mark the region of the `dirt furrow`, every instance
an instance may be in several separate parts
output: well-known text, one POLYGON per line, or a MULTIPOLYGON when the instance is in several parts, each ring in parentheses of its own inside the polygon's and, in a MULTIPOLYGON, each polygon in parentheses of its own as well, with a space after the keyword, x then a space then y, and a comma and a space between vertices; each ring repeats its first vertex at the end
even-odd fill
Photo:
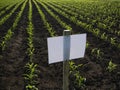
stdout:
POLYGON ((7 48, 3 53, 2 58, 2 60, 0 60, 0 84, 1 90, 24 90, 24 80, 23 76, 24 72, 24 67, 27 62, 26 52, 27 48, 27 32, 26 32, 28 17, 27 18, 28 12, 28 3, 27 3, 20 21, 16 29, 15 30, 13 37, 10 41, 7 48))
POLYGON ((44 26, 40 16, 34 4, 33 5, 33 17, 34 29, 35 27, 34 32, 34 44, 35 50, 34 61, 39 64, 38 69, 40 70, 39 79, 38 77, 39 82, 38 86, 39 90, 62 90, 62 63, 50 65, 48 65, 48 58, 47 43, 47 37, 51 36, 50 35, 48 31, 44 26))
POLYGON ((117 49, 112 47, 111 49, 111 45, 109 43, 105 42, 102 40, 98 38, 97 38, 90 33, 86 32, 83 28, 77 26, 61 15, 59 14, 49 7, 48 8, 57 15, 64 21, 71 25, 73 29, 73 32, 76 33, 87 33, 87 41, 89 41, 91 45, 89 46, 90 50, 92 50, 94 48, 100 48, 100 50, 105 54, 102 56, 102 60, 99 60, 90 54, 91 52, 87 49, 85 58, 75 62, 78 63, 83 63, 84 65, 83 70, 79 70, 84 73, 82 74, 86 77, 87 77, 86 85, 87 85, 89 86, 85 89, 92 87, 93 85, 96 86, 92 88, 90 89, 97 88, 95 89, 102 88, 107 88, 108 85, 108 88, 111 87, 111 85, 107 84, 107 82, 111 82, 113 87, 115 84, 115 88, 118 88, 118 85, 119 83, 117 79, 119 79, 120 77, 118 77, 119 73, 117 75, 117 73, 116 72, 115 77, 111 78, 111 76, 107 73, 106 69, 108 65, 108 61, 109 63, 110 59, 113 59, 113 62, 118 64, 118 69, 117 67, 118 73, 119 71, 120 66, 119 68, 120 61, 119 63, 119 56, 115 54, 117 53, 120 54, 118 49, 117 51, 117 49), (114 79, 116 82, 112 83, 111 81, 111 79, 114 79), (101 87, 97 87, 97 85, 99 85, 100 84, 104 84, 106 85, 101 85, 101 87), (97 83, 98 82, 99 80, 99 83, 97 83), (104 79, 103 77, 104 75, 104 79), (94 74, 95 73, 97 74, 94 74), (118 78, 115 78, 116 77, 118 78), (96 84, 95 83, 96 81, 96 84), (90 83, 92 84, 89 84, 90 83))
POLYGON ((7 6, 0 8, 0 12, 1 12, 7 8, 8 6, 9 8, 9 5, 5 5, 7 6))
MULTIPOLYGON (((0 42, 2 38, 6 33, 7 31, 13 24, 17 15, 19 12, 23 3, 15 10, 15 11, 6 21, 4 24, 0 26, 0 42)), ((14 7, 15 7, 16 6, 12 7, 11 11, 14 7)), ((8 13, 5 13, 6 16, 8 13)))
POLYGON ((39 2, 38 4, 39 6, 45 15, 46 19, 48 22, 49 23, 51 24, 53 29, 56 31, 57 35, 63 35, 63 30, 65 30, 65 28, 64 28, 60 25, 56 19, 55 19, 50 15, 49 14, 42 6, 39 2))
MULTIPOLYGON (((11 12, 11 10, 18 4, 14 4, 11 8, 8 8, 10 9, 4 12, 6 13, 3 13, 0 17, 1 18, 5 16, 7 14, 11 12)), ((5 9, 4 7, 4 9, 3 12, 5 9)), ((6 6, 6 8, 7 8, 7 7, 6 6)))
POLYGON ((119 51, 117 48, 113 47, 107 42, 104 41, 100 39, 95 37, 95 36, 88 32, 83 29, 84 28, 79 27, 75 24, 71 22, 69 21, 71 20, 66 19, 66 18, 59 14, 48 6, 49 9, 61 18, 61 20, 65 21, 68 25, 69 23, 73 29, 73 32, 76 33, 87 33, 87 41, 89 41, 91 45, 90 47, 91 49, 94 48, 100 48, 105 54, 104 53, 104 58, 108 58, 109 59, 108 57, 110 57, 116 60, 117 62, 118 60, 120 57, 119 58, 120 55, 118 56, 116 56, 116 53, 120 54, 119 51), (106 48, 107 47, 109 48, 106 48), (112 53, 109 53, 110 52, 112 53))

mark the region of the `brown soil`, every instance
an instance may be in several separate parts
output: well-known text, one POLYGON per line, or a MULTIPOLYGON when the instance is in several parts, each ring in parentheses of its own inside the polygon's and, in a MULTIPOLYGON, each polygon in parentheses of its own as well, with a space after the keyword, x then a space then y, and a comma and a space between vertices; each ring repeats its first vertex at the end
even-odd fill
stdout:
MULTIPOLYGON (((28 18, 27 17, 28 5, 27 5, 23 13, 23 17, 22 15, 21 20, 19 23, 17 27, 14 31, 14 34, 11 40, 9 41, 7 46, 8 46, 4 52, 2 52, 2 57, 0 61, 0 90, 23 90, 24 88, 24 82, 23 73, 24 67, 27 61, 26 60, 26 52, 25 54, 27 46, 26 42, 27 40, 27 36, 26 31, 28 18)), ((14 13, 10 18, 12 22, 12 18, 14 21, 14 19, 16 15, 14 13)), ((20 7, 14 12, 17 13, 19 11, 20 7)), ((12 23, 11 21, 10 23, 12 23)), ((5 27, 4 25, 3 27, 5 27)))
MULTIPOLYGON (((62 20, 68 24, 70 24, 73 29, 73 34, 80 33, 87 33, 87 39, 91 44, 89 49, 86 49, 86 53, 84 58, 80 59, 74 60, 76 64, 83 64, 83 65, 79 70, 82 76, 86 77, 85 87, 82 89, 78 88, 74 83, 74 79, 71 75, 70 78, 70 90, 120 90, 120 60, 119 62, 120 56, 120 50, 116 49, 115 47, 110 45, 109 43, 97 38, 90 33, 86 32, 83 28, 77 26, 50 8, 53 12, 59 16, 62 20), (91 49, 96 47, 99 48, 104 52, 103 58, 97 58, 93 55, 90 53, 91 49), (106 69, 111 58, 113 59, 113 62, 117 64, 117 68, 114 72, 110 73, 106 70, 106 69)), ((0 52, 0 90, 25 90, 24 78, 23 77, 25 64, 28 62, 28 58, 26 53, 27 47, 27 38, 28 36, 26 30, 28 23, 28 2, 27 5, 24 11, 20 21, 19 24, 14 32, 14 35, 7 45, 8 46, 6 50, 4 52, 0 52)), ((33 41, 35 49, 33 61, 38 64, 38 68, 36 69, 40 70, 40 72, 38 76, 38 83, 37 87, 41 90, 62 90, 62 62, 48 65, 48 60, 47 41, 47 37, 51 37, 49 33, 46 29, 36 8, 33 2, 32 1, 33 9, 33 16, 34 34, 33 41)), ((44 13, 48 22, 50 23, 58 35, 62 35, 64 29, 54 18, 49 15, 43 7, 39 4, 39 5, 44 13)), ((16 15, 14 13, 6 22, 4 25, 0 26, 1 27, 0 34, 0 41, 2 40, 2 36, 4 36, 5 32, 10 28, 16 15), (6 25, 8 26, 6 29, 6 25)), ((18 12, 20 8, 20 7, 15 11, 18 12)))

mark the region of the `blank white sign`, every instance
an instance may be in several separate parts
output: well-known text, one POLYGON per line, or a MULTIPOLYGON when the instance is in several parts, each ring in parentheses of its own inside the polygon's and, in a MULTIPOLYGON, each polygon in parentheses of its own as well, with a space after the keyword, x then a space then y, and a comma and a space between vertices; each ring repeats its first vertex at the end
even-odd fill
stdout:
POLYGON ((59 62, 64 61, 64 59, 71 60, 71 59, 75 59, 84 57, 86 44, 86 34, 77 34, 75 35, 70 35, 68 41, 66 42, 65 41, 65 37, 68 37, 66 36, 53 37, 47 38, 48 47, 48 50, 49 64, 59 62), (66 43, 66 45, 68 46, 67 50, 64 45, 65 45, 64 43, 66 43), (66 52, 69 54, 69 58, 68 56, 66 53, 65 55, 66 51, 66 50, 70 52, 66 52), (69 51, 68 48, 70 49, 69 51), (65 56, 66 54, 67 56, 65 56), (69 44, 71 45, 68 45, 69 44))

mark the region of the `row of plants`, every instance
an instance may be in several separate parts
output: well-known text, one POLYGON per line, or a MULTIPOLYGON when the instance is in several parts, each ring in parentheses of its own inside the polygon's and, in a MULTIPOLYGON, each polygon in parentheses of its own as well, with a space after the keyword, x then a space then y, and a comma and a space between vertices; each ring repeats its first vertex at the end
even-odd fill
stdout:
MULTIPOLYGON (((37 85, 38 82, 37 81, 39 70, 38 72, 37 67, 38 65, 34 63, 33 59, 34 53, 35 47, 34 49, 33 40, 33 36, 34 34, 33 33, 34 27, 32 23, 32 13, 33 15, 32 10, 32 5, 31 0, 29 0, 29 8, 28 17, 28 23, 27 30, 28 38, 27 39, 28 41, 27 46, 28 44, 27 52, 29 59, 28 63, 25 65, 24 80, 25 78, 25 90, 38 90, 37 85)), ((28 0, 25 0, 27 1, 28 1, 28 0)))
MULTIPOLYGON (((74 76, 76 80, 75 81, 75 83, 81 87, 83 84, 82 83, 85 80, 85 78, 81 76, 79 71, 75 71, 72 69, 71 68, 74 68, 74 66, 78 67, 79 65, 78 66, 75 65, 76 64, 72 65, 72 63, 75 63, 71 61, 71 62, 69 62, 70 63, 70 74, 73 74, 74 73, 74 76), (80 78, 81 78, 81 81, 80 78), (81 83, 81 84, 80 83, 81 83)), ((58 20, 55 18, 55 14, 54 13, 50 14, 52 16, 59 22, 59 20, 64 23, 66 23, 60 20, 60 18, 57 16, 58 19, 59 19, 59 20, 58 20)), ((44 16, 44 20, 47 21, 43 12, 41 11, 42 15, 41 18, 42 18, 42 16, 44 16)), ((61 25, 63 28, 68 29, 69 28, 62 24, 61 25)), ((49 32, 52 37, 57 36, 57 33, 54 34, 54 36, 49 32)), ((47 8, 44 7, 44 5, 41 4, 43 7, 47 10, 47 8)), ((51 13, 51 11, 48 10, 47 12, 51 13)), ((35 4, 38 4, 35 2, 35 4)), ((72 30, 72 28, 70 28, 72 30)), ((39 6, 38 6, 39 7, 39 6)), ((44 21, 43 21, 44 22, 44 21)), ((47 22, 48 23, 48 22, 47 22)), ((66 24, 67 25, 67 24, 66 24)))
POLYGON ((82 27, 82 28, 88 32, 92 33, 94 36, 99 38, 110 43, 112 45, 119 49, 120 48, 119 39, 116 39, 116 37, 112 37, 104 32, 101 32, 101 30, 97 28, 95 28, 91 25, 83 22, 79 20, 77 20, 77 18, 73 16, 73 17, 68 14, 67 14, 63 11, 57 8, 56 8, 53 6, 49 4, 44 2, 44 3, 50 7, 61 15, 63 16, 78 26, 82 27))
MULTIPOLYGON (((88 2, 76 2, 78 3, 74 2, 70 1, 71 2, 66 3, 68 2, 59 2, 59 4, 60 4, 64 7, 62 8, 66 8, 66 7, 73 11, 74 12, 76 12, 81 15, 85 17, 84 20, 90 22, 92 21, 90 19, 94 20, 92 19, 96 20, 96 23, 98 23, 98 22, 102 24, 105 24, 107 28, 108 27, 111 27, 109 28, 115 29, 117 28, 112 28, 113 26, 117 25, 118 21, 119 9, 117 6, 119 6, 119 1, 118 3, 116 2, 99 2, 99 1, 95 3, 94 1, 94 3, 90 2, 86 1, 88 2), (65 5, 68 4, 67 6, 65 5), (114 16, 112 15, 115 14, 114 16)), ((57 3, 58 5, 58 2, 57 3)))
MULTIPOLYGON (((80 72, 77 70, 73 69, 79 67, 81 64, 78 65, 75 65, 75 63, 72 61, 69 62, 69 66, 70 66, 70 71, 69 71, 70 76, 73 76, 76 79, 74 80, 74 84, 76 84, 77 86, 80 87, 80 88, 84 86, 84 83, 86 79, 85 77, 81 76, 80 72), (74 63, 74 64, 73 63, 74 63)), ((55 18, 56 15, 52 12, 50 10, 49 11, 47 7, 46 8, 44 4, 40 3, 50 15, 59 22, 60 18, 57 16, 57 18, 55 18), (58 21, 57 18, 59 19, 58 21)), ((70 28, 67 27, 64 25, 63 24, 60 24, 61 26, 66 29, 69 29, 72 30, 71 26, 70 28)), ((66 23, 61 20, 61 22, 66 23)), ((56 34, 58 34, 56 33, 56 34)), ((67 25, 67 24, 66 25, 67 25)), ((56 36, 57 36, 57 35, 56 36)))
MULTIPOLYGON (((82 76, 81 75, 79 71, 76 69, 81 66, 83 66, 81 64, 77 65, 76 66, 74 62, 70 62, 70 74, 72 74, 72 75, 75 79, 74 84, 78 86, 76 87, 82 88, 84 88, 82 87, 86 84, 84 84, 86 80, 86 78, 82 76)), ((93 48, 91 51, 91 55, 92 55, 98 59, 100 60, 102 57, 104 53, 100 50, 102 49, 97 48, 93 48)), ((110 64, 107 66, 107 70, 112 71, 116 68, 117 65, 113 63, 112 62, 113 61, 107 62, 113 64, 111 66, 110 64), (115 67, 114 68, 114 66, 115 66, 115 67)), ((48 13, 48 10, 47 10, 48 8, 45 8, 44 5, 41 4, 46 10, 48 13)), ((88 42, 86 47, 88 48, 90 45, 88 42)), ((65 28, 65 27, 61 25, 61 26, 65 28)), ((49 9, 49 11, 49 12, 51 11, 49 9)), ((52 16, 50 13, 49 13, 51 15, 52 16)), ((54 17, 53 16, 53 18, 54 18, 54 17)))
POLYGON ((1 0, 0 3, 0 10, 12 4, 19 3, 23 0, 1 0))
POLYGON ((5 12, 11 9, 9 8, 11 8, 16 4, 12 4, 8 6, 6 8, 0 12, 0 16, 4 14, 5 13, 7 13, 5 12))
POLYGON ((64 11, 70 15, 72 15, 74 19, 75 16, 77 19, 83 21, 81 22, 85 22, 92 25, 92 26, 101 30, 104 32, 105 32, 112 35, 119 36, 120 36, 120 31, 115 29, 118 29, 116 28, 113 29, 112 27, 113 23, 115 26, 115 23, 112 22, 117 20, 112 20, 113 18, 109 16, 106 20, 107 21, 111 21, 109 20, 113 21, 110 23, 104 24, 104 23, 100 21, 95 18, 94 19, 89 17, 84 16, 86 15, 84 12, 84 15, 79 12, 82 11, 78 9, 77 11, 75 7, 73 8, 71 8, 71 7, 67 5, 66 7, 66 5, 53 3, 51 2, 50 4, 56 7, 57 8, 58 8, 64 11))
MULTIPOLYGON (((6 35, 3 39, 4 42, 1 43, 2 50, 5 50, 7 43, 11 38, 14 33, 14 31, 19 21, 23 11, 25 7, 27 2, 29 2, 29 6, 28 21, 29 19, 28 24, 27 30, 28 38, 28 45, 27 52, 29 59, 28 63, 25 66, 25 72, 24 76, 25 82, 25 89, 28 90, 38 90, 37 85, 38 82, 37 81, 39 70, 37 70, 37 67, 38 65, 34 63, 33 59, 34 53, 35 47, 34 49, 33 40, 33 33, 34 27, 32 23, 32 5, 31 0, 26 0, 22 6, 22 7, 16 18, 16 19, 13 25, 8 31, 6 35)), ((39 4, 43 7, 44 7, 47 12, 50 15, 55 19, 57 20, 57 21, 63 28, 71 30, 73 33, 72 27, 60 19, 59 15, 55 15, 47 6, 47 5, 43 3, 38 1, 39 0, 32 0, 34 3, 41 17, 44 24, 44 25, 52 37, 57 36, 57 35, 56 31, 55 31, 50 23, 48 23, 47 18, 42 11, 39 5, 39 4)), ((82 76, 80 71, 78 70, 83 66, 85 65, 81 64, 76 65, 73 61, 69 62, 70 68, 70 76, 74 78, 74 83, 72 84, 76 85, 74 86, 82 89, 85 87, 86 78, 83 76, 82 76)), ((92 56, 99 60, 103 59, 104 53, 104 51, 98 47, 98 48, 92 47, 91 44, 90 42, 87 42, 86 48, 90 50, 92 56), (91 46, 92 48, 91 50, 91 46)), ((117 68, 117 64, 113 63, 113 62, 111 59, 108 63, 108 66, 106 66, 106 71, 107 69, 110 73, 112 72, 117 68)), ((106 33, 103 33, 100 37, 107 40, 108 38, 107 36, 106 38, 106 33)), ((112 44, 114 44, 116 43, 116 39, 114 38, 110 38, 112 44)), ((96 31, 94 31, 96 38, 99 34, 99 30, 96 29, 96 31), (97 35, 96 34, 97 31, 97 35)), ((84 26, 84 24, 82 24, 77 21, 79 26, 80 24, 84 26)), ((74 17, 70 17, 73 18, 74 20, 74 17)), ((73 20, 71 19, 70 19, 71 21, 73 20)), ((67 8, 66 10, 68 10, 67 8)), ((86 27, 85 29, 87 29, 86 27)), ((63 15, 64 17, 64 14, 63 15)), ((76 20, 75 21, 76 23, 76 20)))
MULTIPOLYGON (((55 15, 52 11, 51 13, 51 9, 50 11, 43 3, 37 2, 40 3, 42 5, 51 16, 55 18, 53 19, 56 19, 60 25, 66 29, 71 30, 72 30, 71 26, 66 24, 66 23, 62 21, 58 15, 55 15)), ((39 0, 37 0, 37 1, 38 1, 39 0)))
POLYGON ((8 18, 15 12, 22 2, 19 3, 11 10, 9 14, 8 14, 3 17, 1 17, 0 22, 0 26, 5 23, 8 18))
MULTIPOLYGON (((100 37, 103 38, 107 38, 103 36, 106 36, 104 34, 100 37)), ((114 39, 113 41, 111 37, 111 42, 114 43, 114 39)))
MULTIPOLYGON (((95 58, 96 57, 98 59, 102 58, 102 57, 104 53, 102 49, 93 47, 92 48, 90 51, 92 56, 93 54, 95 58)), ((87 48, 91 47, 93 45, 89 42, 87 42, 86 47, 87 48)), ((47 12, 48 10, 47 11, 48 8, 43 6, 46 10, 47 12)), ((61 26, 65 28, 65 27, 61 25, 61 26)), ((52 16, 49 12, 48 13, 52 16)), ((41 3, 41 5, 42 5, 42 4, 41 3)), ((50 11, 50 10, 49 9, 49 11, 50 11)), ((51 12, 52 12, 52 11, 51 10, 51 12)), ((54 18, 54 17, 53 16, 53 18, 54 18)))
MULTIPOLYGON (((93 23, 96 23, 97 26, 96 20, 92 19, 89 18, 89 17, 85 17, 85 15, 81 15, 81 14, 79 14, 79 12, 76 12, 74 11, 75 8, 68 7, 67 5, 66 8, 65 7, 64 8, 62 7, 63 6, 58 4, 57 5, 52 3, 52 5, 56 6, 56 7, 59 7, 59 9, 63 10, 69 14, 74 16, 78 18, 81 18, 80 20, 82 21, 84 21, 83 19, 89 18, 91 20, 94 20, 94 22, 93 23), (69 8, 69 9, 68 8, 69 8), (72 13, 71 13, 72 12, 72 13)), ((104 25, 102 23, 101 24, 104 27, 104 25)), ((113 32, 107 29, 108 31, 113 32)), ((92 23, 92 21, 90 21, 92 23)), ((95 25, 93 24, 93 25, 95 25)), ((85 20, 86 21, 86 20, 85 20)), ((99 22, 100 23, 100 22, 99 22)), ((106 26, 106 25, 105 25, 106 26)))
MULTIPOLYGON (((100 48, 93 48, 91 51, 92 54, 96 52, 98 58, 100 56, 100 52, 102 56, 103 52, 100 48)), ((87 43, 86 47, 88 48, 91 44, 88 42, 87 43)), ((46 9, 46 11, 47 11, 47 10, 46 9)))
POLYGON ((42 11, 36 1, 33 0, 34 3, 39 13, 39 15, 40 15, 45 27, 51 35, 51 36, 55 36, 55 32, 56 34, 55 29, 54 31, 51 25, 51 24, 48 23, 43 12, 42 11))
MULTIPOLYGON (((7 31, 6 35, 2 38, 2 43, 1 41, 0 46, 2 50, 3 51, 4 51, 6 47, 9 40, 10 40, 14 33, 14 31, 16 28, 18 24, 18 23, 20 20, 25 7, 27 2, 27 0, 23 3, 23 4, 21 8, 21 9, 17 15, 15 20, 12 26, 13 27, 10 27, 7 31)), ((18 7, 22 2, 18 4, 17 7, 14 8, 17 9, 18 7)), ((9 15, 9 14, 8 13, 8 15, 9 15)))

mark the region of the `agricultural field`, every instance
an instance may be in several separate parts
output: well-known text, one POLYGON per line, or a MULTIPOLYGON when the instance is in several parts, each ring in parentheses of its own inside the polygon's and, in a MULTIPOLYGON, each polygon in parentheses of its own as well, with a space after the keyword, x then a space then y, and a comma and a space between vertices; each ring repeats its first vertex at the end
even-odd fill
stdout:
POLYGON ((67 30, 67 29, 71 30, 72 34, 87 33, 87 38, 86 49, 84 58, 74 60, 70 60, 69 65, 70 69, 69 74, 69 90, 120 90, 120 1, 118 0, 2 0, 0 3, 0 90, 63 90, 63 63, 61 62, 53 64, 48 65, 48 58, 47 37, 63 36, 63 30, 67 30))

